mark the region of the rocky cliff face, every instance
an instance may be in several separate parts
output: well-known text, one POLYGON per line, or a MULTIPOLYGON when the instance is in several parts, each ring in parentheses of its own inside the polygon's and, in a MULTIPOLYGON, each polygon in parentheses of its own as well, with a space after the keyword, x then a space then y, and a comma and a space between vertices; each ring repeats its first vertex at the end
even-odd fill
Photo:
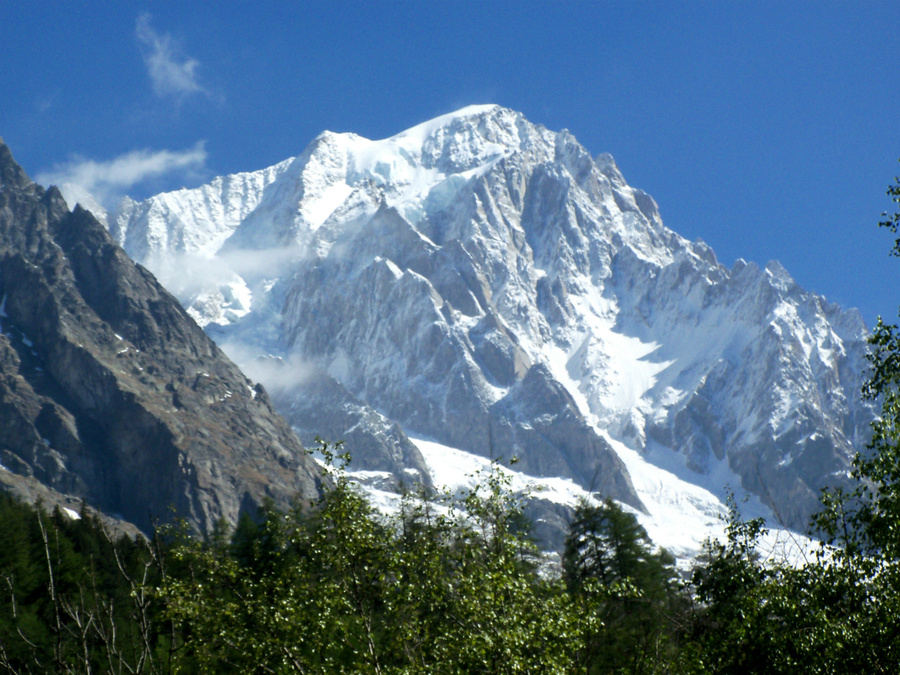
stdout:
MULTIPOLYGON (((394 470, 399 460, 418 467, 414 451, 399 454, 376 433, 378 425, 396 423, 402 431, 486 456, 519 456, 524 472, 569 478, 653 515, 654 479, 636 477, 651 464, 719 494, 725 482, 759 496, 787 525, 803 528, 823 485, 841 481, 853 453, 864 444, 873 410, 858 397, 865 368, 865 327, 860 317, 798 287, 778 263, 721 265, 707 244, 685 240, 664 226, 652 197, 628 185, 610 156, 593 157, 567 132, 550 131, 498 106, 477 106, 432 120, 386 140, 373 141, 350 134, 323 133, 299 156, 261 172, 219 179, 202 188, 160 195, 140 204, 129 203, 110 219, 110 228, 131 253, 154 269, 201 324, 243 364, 262 354, 282 358, 286 369, 260 378, 302 398, 305 375, 316 370, 334 381, 325 397, 370 409, 351 423, 380 447, 369 465, 394 470)), ((291 421, 312 433, 316 419, 291 421)), ((290 415, 291 394, 279 404, 290 415)))
POLYGON ((268 497, 285 507, 293 498, 310 499, 317 495, 322 477, 286 423, 273 411, 264 388, 248 381, 144 267, 134 264, 91 214, 79 207, 71 212, 58 190, 34 185, 0 140, 0 460, 6 485, 15 484, 14 475, 35 479, 59 493, 83 499, 90 505, 149 530, 155 519, 169 520, 173 510, 201 532, 208 532, 220 518, 233 523, 242 510, 251 510, 268 497))

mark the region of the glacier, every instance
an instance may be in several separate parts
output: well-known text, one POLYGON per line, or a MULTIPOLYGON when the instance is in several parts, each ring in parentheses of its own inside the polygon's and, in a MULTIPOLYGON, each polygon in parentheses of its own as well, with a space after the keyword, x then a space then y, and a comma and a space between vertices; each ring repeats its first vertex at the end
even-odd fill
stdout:
MULTIPOLYGON (((858 396, 866 373, 866 328, 858 312, 842 308, 798 286, 780 264, 737 261, 729 270, 703 241, 690 242, 664 226, 654 199, 627 184, 610 155, 592 156, 568 131, 552 132, 508 108, 488 105, 463 108, 379 141, 348 133, 322 132, 301 154, 266 169, 217 178, 206 185, 123 203, 106 217, 107 228, 133 258, 149 268, 250 377, 263 383, 276 406, 306 443, 316 436, 346 439, 355 471, 382 472, 395 490, 411 479, 431 486, 447 480, 446 457, 518 458, 522 476, 569 481, 575 494, 614 498, 634 511, 656 541, 687 555, 709 534, 720 532, 723 495, 728 488, 749 496, 748 508, 789 529, 803 530, 824 486, 846 483, 850 459, 866 442, 875 410, 858 396)), ((536 518, 562 524, 565 511, 547 505, 536 518)))

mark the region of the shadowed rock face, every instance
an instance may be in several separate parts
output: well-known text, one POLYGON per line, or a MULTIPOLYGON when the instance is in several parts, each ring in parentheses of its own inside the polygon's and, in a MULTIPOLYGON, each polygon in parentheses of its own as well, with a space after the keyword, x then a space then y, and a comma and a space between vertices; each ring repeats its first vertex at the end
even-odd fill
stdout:
POLYGON ((400 426, 381 415, 348 392, 342 385, 324 372, 315 371, 303 381, 292 387, 276 387, 272 391, 273 404, 291 424, 305 444, 315 444, 317 438, 342 441, 346 450, 351 453, 354 470, 387 472, 393 475, 390 485, 397 490, 414 484, 433 487, 426 464, 418 449, 403 432, 400 426))
POLYGON ((88 504, 149 530, 156 519, 169 520, 173 511, 201 532, 208 532, 220 518, 233 523, 242 510, 252 510, 266 498, 286 507, 293 499, 310 500, 319 494, 322 476, 284 420, 274 413, 263 387, 251 383, 144 268, 132 262, 90 213, 78 207, 72 213, 55 187, 45 190, 31 181, 0 140, 0 460, 8 486, 11 474, 34 478, 58 492, 84 499, 88 504))

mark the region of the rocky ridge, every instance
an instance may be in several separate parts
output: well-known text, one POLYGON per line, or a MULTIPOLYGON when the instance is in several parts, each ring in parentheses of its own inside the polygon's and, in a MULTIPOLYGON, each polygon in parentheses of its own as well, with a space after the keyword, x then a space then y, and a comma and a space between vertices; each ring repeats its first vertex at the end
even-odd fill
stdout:
POLYGON ((234 523, 241 512, 254 510, 266 498, 286 507, 294 498, 310 500, 319 494, 322 475, 283 419, 273 411, 264 388, 250 382, 144 267, 134 264, 91 214, 78 206, 72 212, 56 187, 45 190, 31 181, 0 140, 0 461, 3 486, 26 497, 41 498, 43 492, 27 487, 34 480, 70 501, 77 499, 149 531, 155 522, 179 515, 200 532, 210 532, 219 520, 234 523))

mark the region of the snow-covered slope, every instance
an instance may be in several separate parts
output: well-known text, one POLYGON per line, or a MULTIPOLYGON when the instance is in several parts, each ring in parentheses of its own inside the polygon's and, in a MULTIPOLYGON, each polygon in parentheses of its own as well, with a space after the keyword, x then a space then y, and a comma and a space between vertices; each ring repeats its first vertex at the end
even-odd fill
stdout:
POLYGON ((523 473, 564 478, 649 513, 646 491, 631 478, 659 471, 721 497, 724 482, 758 496, 788 526, 803 527, 822 486, 844 478, 849 459, 864 441, 874 411, 857 397, 865 367, 865 327, 860 317, 798 287, 779 264, 722 266, 705 243, 687 241, 664 226, 652 197, 628 185, 608 154, 593 158, 567 131, 552 132, 498 106, 474 106, 443 116, 379 142, 348 134, 321 133, 298 157, 261 171, 216 179, 209 185, 127 204, 109 219, 111 230, 130 254, 151 268, 234 359, 252 371, 260 354, 279 366, 258 371, 282 411, 307 437, 316 433, 316 395, 327 389, 329 409, 353 413, 326 416, 330 432, 367 435, 366 468, 427 472, 427 464, 405 433, 485 456, 519 456, 523 473))

